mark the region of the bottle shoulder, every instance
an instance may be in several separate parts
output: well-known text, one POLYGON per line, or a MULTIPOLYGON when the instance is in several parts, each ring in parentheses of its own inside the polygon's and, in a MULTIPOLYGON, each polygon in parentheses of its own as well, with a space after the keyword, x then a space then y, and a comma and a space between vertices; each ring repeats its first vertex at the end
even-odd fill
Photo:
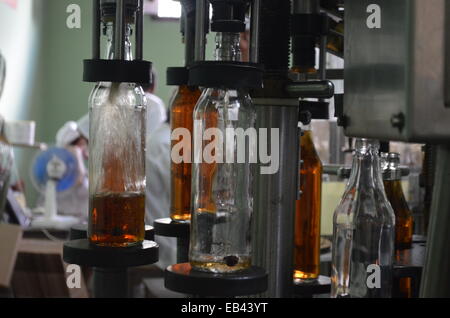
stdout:
POLYGON ((205 112, 214 111, 219 111, 225 109, 234 109, 237 111, 254 111, 254 106, 249 94, 243 91, 223 89, 207 88, 209 89, 204 90, 196 106, 195 111, 197 114, 205 112))
POLYGON ((406 200, 403 191, 400 180, 393 180, 391 181, 384 181, 384 189, 385 187, 387 197, 397 217, 412 217, 412 213, 406 200))
POLYGON ((318 169, 322 170, 322 163, 314 144, 312 132, 308 130, 300 137, 300 151, 301 159, 303 162, 304 166, 312 167, 316 167, 318 169))
POLYGON ((192 90, 188 88, 182 89, 180 88, 172 102, 171 109, 174 110, 181 108, 184 110, 189 110, 190 108, 193 112, 193 110, 197 103, 201 95, 201 91, 197 88, 197 89, 192 90))
POLYGON ((141 108, 146 108, 147 99, 143 91, 142 87, 133 83, 121 83, 99 82, 95 86, 92 90, 89 99, 89 103, 90 107, 101 107, 111 105, 131 106, 132 107, 138 106, 141 108))
POLYGON ((334 222, 338 224, 355 224, 362 222, 370 222, 377 224, 390 226, 395 224, 395 217, 393 209, 390 203, 380 189, 376 188, 368 188, 362 189, 354 184, 352 185, 348 185, 338 207, 336 209, 334 215, 334 222))

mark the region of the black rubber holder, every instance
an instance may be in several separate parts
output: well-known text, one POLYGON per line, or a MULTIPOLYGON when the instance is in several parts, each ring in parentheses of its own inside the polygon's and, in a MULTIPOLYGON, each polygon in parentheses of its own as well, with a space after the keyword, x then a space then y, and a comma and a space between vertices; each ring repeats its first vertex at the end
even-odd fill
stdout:
POLYGON ((87 239, 87 235, 88 225, 86 224, 78 224, 76 225, 75 225, 70 228, 70 232, 69 237, 71 241, 74 240, 87 239))
POLYGON ((169 86, 174 86, 187 85, 189 80, 189 71, 187 67, 168 67, 166 73, 166 84, 169 86))
POLYGON ((308 101, 304 101, 302 100, 300 101, 299 102, 299 108, 300 112, 302 112, 306 111, 310 113, 312 119, 317 119, 328 120, 329 118, 329 103, 325 102, 308 101))
POLYGON ((160 236, 180 238, 189 238, 190 234, 190 221, 181 222, 175 221, 169 218, 164 218, 162 219, 158 219, 154 221, 155 234, 160 236))
POLYGON ((242 88, 261 88, 263 83, 263 76, 264 70, 261 64, 238 62, 216 61, 204 61, 202 62, 197 62, 189 67, 189 86, 195 86, 217 88, 239 89, 242 88))
POLYGON ((170 290, 177 292, 193 295, 202 296, 227 297, 252 295, 265 292, 268 286, 268 276, 264 269, 259 267, 253 266, 245 270, 230 274, 216 274, 192 270, 190 263, 183 263, 170 266, 165 270, 165 287, 170 290))
POLYGON ((310 282, 306 282, 300 281, 294 279, 294 285, 293 292, 295 296, 303 298, 312 298, 314 295, 330 293, 331 289, 331 281, 329 277, 325 276, 319 276, 318 279, 310 282))
MULTIPOLYGON (((79 224, 71 227, 70 232, 70 240, 72 240, 87 239, 87 235, 88 225, 86 224, 79 224)), ((153 227, 148 225, 145 225, 145 240, 152 241, 154 241, 155 232, 153 227)))
POLYGON ((128 61, 122 60, 108 60, 99 59, 95 60, 84 60, 84 66, 83 81, 88 82, 101 82, 134 83, 151 83, 152 81, 151 75, 152 63, 147 61, 139 60, 128 61))
POLYGON ((121 247, 101 247, 93 245, 86 239, 65 242, 63 249, 63 260, 69 264, 75 264, 84 266, 108 268, 122 268, 140 266, 156 263, 159 259, 158 252, 159 247, 158 244, 152 241, 145 241, 141 244, 136 246, 120 248, 121 247))

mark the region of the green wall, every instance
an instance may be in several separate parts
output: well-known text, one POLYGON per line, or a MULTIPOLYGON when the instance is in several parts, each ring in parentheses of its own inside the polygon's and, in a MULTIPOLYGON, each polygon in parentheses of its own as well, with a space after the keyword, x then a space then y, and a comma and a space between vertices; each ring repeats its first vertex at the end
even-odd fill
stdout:
MULTIPOLYGON (((42 83, 36 103, 36 107, 40 110, 40 117, 38 121, 38 136, 42 141, 53 142, 57 131, 67 120, 76 120, 86 113, 88 97, 93 84, 82 82, 82 60, 91 57, 91 1, 83 0, 39 0, 44 2, 44 14, 42 30, 42 57, 40 61, 41 79, 42 83), (81 29, 68 29, 66 25, 67 16, 66 9, 69 4, 78 4, 81 8, 81 29)), ((167 103, 171 95, 173 88, 165 85, 165 71, 167 67, 183 65, 183 49, 178 21, 158 21, 146 16, 144 23, 144 58, 153 62, 158 75, 158 88, 156 93, 167 103)))
MULTIPOLYGON (((54 143, 57 130, 67 121, 78 119, 88 111, 88 97, 94 84, 82 82, 82 61, 91 57, 92 0, 19 0, 17 8, 13 8, 0 1, 0 48, 7 60, 8 74, 3 97, 0 103, 0 113, 9 120, 36 120, 36 140, 40 142, 54 143), (69 29, 65 23, 69 15, 66 11, 69 4, 78 4, 81 9, 81 29, 69 29)), ((166 78, 165 71, 167 67, 183 65, 184 49, 179 31, 179 21, 167 21, 155 20, 146 16, 144 22, 144 58, 153 62, 158 75, 157 93, 167 104, 174 89, 165 85, 166 78)), ((15 149, 20 178, 25 180, 28 205, 33 208, 38 195, 30 181, 29 175, 31 162, 38 151, 27 149, 15 149)))

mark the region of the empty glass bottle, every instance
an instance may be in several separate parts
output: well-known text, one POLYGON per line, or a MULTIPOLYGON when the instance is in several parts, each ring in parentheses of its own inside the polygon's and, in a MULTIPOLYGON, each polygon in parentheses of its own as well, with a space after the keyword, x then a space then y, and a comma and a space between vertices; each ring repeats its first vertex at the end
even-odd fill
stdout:
MULTIPOLYGON (((144 237, 145 195, 145 149, 146 123, 146 101, 142 87, 134 83, 121 83, 101 82, 96 84, 91 94, 89 102, 90 125, 89 160, 89 226, 88 235, 91 242, 97 245, 122 247, 137 244, 143 241, 144 237)), ((105 23, 105 32, 108 38, 107 53, 107 59, 114 59, 114 16, 110 16, 105 23)), ((131 25, 127 24, 125 46, 125 60, 132 60, 130 36, 131 32, 131 25)))
MULTIPOLYGON (((246 91, 222 88, 208 88, 203 93, 194 111, 194 158, 192 184, 192 210, 190 252, 189 256, 190 262, 194 269, 205 271, 222 273, 233 272, 249 267, 251 263, 250 225, 253 208, 252 177, 252 171, 250 163, 252 148, 243 136, 247 129, 254 127, 256 115, 252 101, 246 91)), ((225 61, 240 61, 241 57, 239 43, 239 33, 217 33, 216 40, 216 60, 225 61)))
POLYGON ((294 265, 294 278, 301 280, 310 280, 315 279, 319 276, 320 266, 320 227, 321 205, 322 169, 322 163, 316 151, 312 138, 312 134, 310 125, 302 127, 304 134, 300 139, 301 151, 300 183, 301 197, 296 203, 295 234, 294 265))
POLYGON ((395 224, 395 216, 392 208, 386 196, 383 184, 378 154, 379 148, 379 142, 365 139, 357 139, 350 178, 341 201, 334 214, 333 223, 332 268, 331 278, 332 284, 331 297, 390 297, 392 285, 392 267, 394 252, 395 224))

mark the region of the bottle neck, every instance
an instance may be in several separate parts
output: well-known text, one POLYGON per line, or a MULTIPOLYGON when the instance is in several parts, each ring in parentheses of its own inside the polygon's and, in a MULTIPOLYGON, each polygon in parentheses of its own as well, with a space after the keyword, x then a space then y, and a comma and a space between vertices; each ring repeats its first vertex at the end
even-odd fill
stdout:
POLYGON ((241 60, 240 38, 240 34, 238 33, 219 32, 216 34, 216 38, 215 61, 227 61, 240 62, 241 60))
POLYGON ((199 91, 198 87, 192 86, 186 85, 188 84, 183 84, 178 87, 178 92, 184 94, 194 94, 199 91))
MULTIPOLYGON (((105 33, 107 37, 106 55, 105 59, 111 60, 115 59, 115 54, 114 31, 114 23, 112 22, 107 22, 106 24, 106 28, 105 33)), ((126 26, 125 37, 125 41, 124 45, 125 49, 124 60, 133 60, 132 49, 131 43, 130 39, 132 31, 131 24, 127 23, 126 26)))
POLYGON ((358 139, 356 142, 354 158, 353 157, 352 169, 349 184, 357 184, 366 188, 383 188, 383 184, 379 156, 379 142, 365 139, 358 139))
POLYGON ((310 123, 306 125, 300 122, 299 123, 299 127, 303 132, 307 132, 312 130, 311 123, 310 123))

